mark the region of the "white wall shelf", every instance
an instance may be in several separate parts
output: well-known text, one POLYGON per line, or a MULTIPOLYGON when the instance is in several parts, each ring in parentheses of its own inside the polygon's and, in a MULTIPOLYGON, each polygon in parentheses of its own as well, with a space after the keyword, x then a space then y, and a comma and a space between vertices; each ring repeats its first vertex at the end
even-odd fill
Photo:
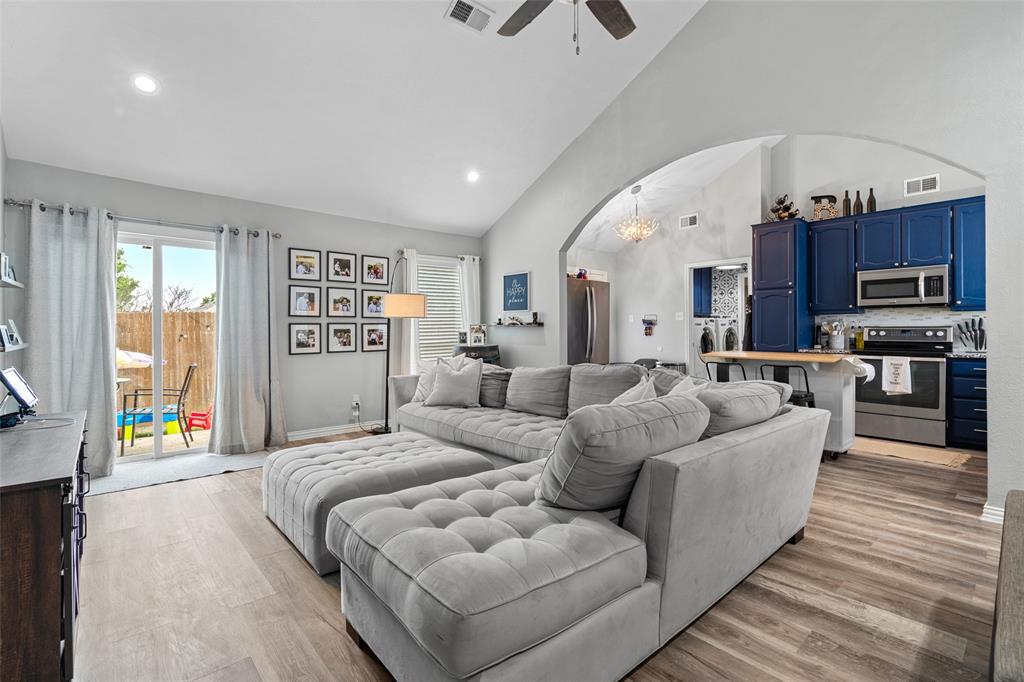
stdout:
POLYGON ((0 278, 0 288, 17 288, 22 289, 26 286, 23 283, 13 280, 2 278, 0 278))
POLYGON ((4 353, 11 352, 23 349, 28 347, 28 343, 23 343, 21 344, 3 347, 0 347, 0 353, 4 353))

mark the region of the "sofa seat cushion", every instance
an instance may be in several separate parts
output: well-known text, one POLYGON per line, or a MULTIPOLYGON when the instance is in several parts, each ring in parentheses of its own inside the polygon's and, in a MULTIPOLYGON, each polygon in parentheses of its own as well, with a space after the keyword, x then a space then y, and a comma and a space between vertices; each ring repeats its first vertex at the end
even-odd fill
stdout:
POLYGON ((468 477, 444 481, 391 494, 352 500, 333 508, 328 521, 327 540, 330 550, 387 606, 424 650, 455 678, 464 678, 550 638, 612 600, 642 585, 646 575, 646 549, 642 542, 600 514, 545 507, 533 501, 541 463, 527 463, 468 477))
POLYGON ((339 570, 337 559, 326 549, 325 532, 328 512, 336 504, 357 497, 391 492, 406 488, 492 469, 490 461, 480 454, 452 447, 415 433, 397 433, 286 449, 269 454, 264 464, 262 486, 264 513, 288 538, 319 574, 323 574, 339 570))
POLYGON ((402 406, 397 412, 397 420, 401 426, 427 435, 499 455, 521 462, 531 461, 545 457, 550 453, 564 420, 557 418, 505 409, 479 407, 475 408, 430 407, 416 401, 402 406))

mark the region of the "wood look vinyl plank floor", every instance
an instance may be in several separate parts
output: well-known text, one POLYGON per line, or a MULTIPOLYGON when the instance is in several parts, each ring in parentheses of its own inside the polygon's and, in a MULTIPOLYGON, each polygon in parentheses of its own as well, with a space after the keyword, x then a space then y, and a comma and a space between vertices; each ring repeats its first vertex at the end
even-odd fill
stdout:
MULTIPOLYGON (((784 547, 716 605, 628 676, 634 682, 784 680, 982 680, 986 677, 1000 529, 979 519, 986 495, 986 459, 979 453, 959 469, 877 455, 853 453, 822 464, 804 541, 784 547)), ((207 682, 294 680, 389 680, 387 671, 346 637, 337 573, 321 579, 261 512, 260 468, 88 498, 91 525, 84 558, 76 678, 85 681, 197 680, 207 682)))

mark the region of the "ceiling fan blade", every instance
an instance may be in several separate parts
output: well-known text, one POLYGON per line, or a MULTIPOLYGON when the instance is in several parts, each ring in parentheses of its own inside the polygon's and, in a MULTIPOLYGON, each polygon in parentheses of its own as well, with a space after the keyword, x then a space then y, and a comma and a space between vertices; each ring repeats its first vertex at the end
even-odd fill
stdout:
POLYGON ((497 34, 508 37, 514 36, 529 24, 545 9, 550 5, 553 0, 526 0, 498 30, 497 34))
POLYGON ((587 0, 586 4, 597 19, 616 40, 620 40, 634 31, 636 26, 628 12, 619 0, 587 0))

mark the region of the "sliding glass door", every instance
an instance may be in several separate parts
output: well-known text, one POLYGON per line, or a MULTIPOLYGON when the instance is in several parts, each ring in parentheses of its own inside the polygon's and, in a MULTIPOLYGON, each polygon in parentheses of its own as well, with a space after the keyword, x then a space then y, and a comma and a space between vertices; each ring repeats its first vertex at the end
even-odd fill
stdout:
POLYGON ((216 283, 215 243, 204 235, 174 230, 121 223, 119 229, 116 272, 117 312, 117 361, 119 454, 126 458, 149 458, 195 451, 205 451, 213 418, 212 410, 215 387, 216 283))

